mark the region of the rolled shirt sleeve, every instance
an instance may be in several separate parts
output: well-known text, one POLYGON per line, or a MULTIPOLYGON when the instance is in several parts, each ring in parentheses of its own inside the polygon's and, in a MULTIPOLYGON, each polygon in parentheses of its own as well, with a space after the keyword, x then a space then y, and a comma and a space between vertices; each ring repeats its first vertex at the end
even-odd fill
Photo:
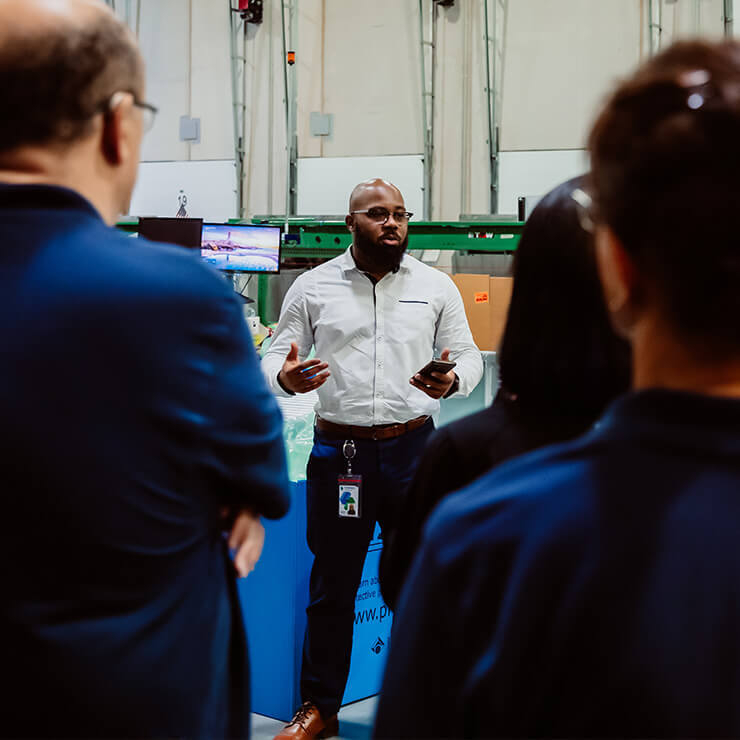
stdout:
POLYGON ((262 370, 272 391, 278 396, 287 398, 291 395, 278 383, 278 376, 293 341, 298 345, 299 358, 303 361, 307 357, 313 345, 313 336, 305 300, 305 280, 304 276, 299 276, 287 292, 282 305, 278 325, 269 347, 262 359, 262 370))
POLYGON ((445 275, 445 303, 438 320, 435 342, 435 350, 438 355, 444 348, 450 348, 450 359, 458 363, 454 370, 460 380, 458 390, 453 396, 468 396, 477 385, 483 376, 483 365, 481 353, 474 341, 467 320, 461 295, 454 283, 449 277, 445 275))

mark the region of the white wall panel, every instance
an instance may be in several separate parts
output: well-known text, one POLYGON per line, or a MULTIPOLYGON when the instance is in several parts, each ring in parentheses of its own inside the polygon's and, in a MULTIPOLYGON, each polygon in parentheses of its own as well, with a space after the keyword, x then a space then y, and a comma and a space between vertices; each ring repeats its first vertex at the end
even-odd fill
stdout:
POLYGON ((155 125, 145 139, 142 152, 143 161, 234 159, 229 28, 229 11, 227 2, 200 0, 141 0, 141 19, 140 42, 147 66, 147 98, 160 109, 155 125), (190 115, 201 119, 201 143, 191 144, 179 141, 179 122, 182 115, 190 115))
POLYGON ((380 177, 393 183, 401 190, 407 209, 415 214, 414 220, 420 220, 423 215, 423 171, 422 156, 311 158, 300 159, 298 171, 298 214, 303 215, 347 215, 349 194, 358 183, 380 177))
POLYGON ((523 196, 541 196, 560 183, 588 171, 588 158, 586 150, 562 150, 558 151, 524 151, 500 152, 500 194, 499 213, 516 214, 518 197, 523 196))
POLYGON ((188 216, 223 222, 236 216, 236 189, 235 166, 233 161, 217 160, 213 161, 198 161, 141 163, 136 189, 133 195, 130 212, 132 216, 174 217, 178 210, 178 196, 181 189, 188 197, 187 210, 188 216))
POLYGON ((416 154, 423 152, 421 125, 420 73, 417 0, 326 0, 324 87, 325 112, 334 114, 334 129, 332 137, 324 143, 324 155, 330 157, 342 156, 416 154))
POLYGON ((573 0, 554 2, 550 0, 510 0, 505 53, 506 57, 503 87, 502 150, 539 150, 583 148, 588 130, 599 105, 618 77, 628 74, 640 60, 641 0, 573 0))
POLYGON ((192 15, 193 30, 192 49, 192 98, 190 116, 201 118, 201 143, 190 145, 190 158, 194 160, 234 159, 234 154, 230 47, 228 41, 228 33, 224 34, 224 30, 229 28, 229 10, 226 2, 193 2, 192 15))
POLYGON ((310 134, 310 112, 323 113, 327 107, 325 99, 326 95, 326 65, 331 62, 327 57, 327 46, 331 46, 331 40, 326 38, 326 0, 299 0, 299 13, 296 69, 299 90, 297 123, 299 143, 299 156, 304 157, 323 157, 326 143, 332 141, 331 137, 315 137, 310 134))
POLYGON ((154 127, 145 137, 142 149, 142 161, 185 160, 189 155, 188 145, 179 141, 179 118, 188 113, 189 103, 188 81, 189 77, 188 43, 189 31, 188 0, 142 0, 140 42, 146 65, 147 87, 147 98, 160 109, 154 127))

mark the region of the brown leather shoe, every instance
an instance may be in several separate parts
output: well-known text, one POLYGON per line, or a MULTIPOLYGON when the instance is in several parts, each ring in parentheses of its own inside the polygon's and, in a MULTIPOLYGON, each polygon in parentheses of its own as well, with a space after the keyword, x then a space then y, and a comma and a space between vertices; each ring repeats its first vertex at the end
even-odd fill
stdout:
POLYGON ((314 738, 329 738, 339 735, 338 720, 336 714, 324 720, 315 704, 307 700, 297 711, 293 718, 273 740, 314 740, 314 738))

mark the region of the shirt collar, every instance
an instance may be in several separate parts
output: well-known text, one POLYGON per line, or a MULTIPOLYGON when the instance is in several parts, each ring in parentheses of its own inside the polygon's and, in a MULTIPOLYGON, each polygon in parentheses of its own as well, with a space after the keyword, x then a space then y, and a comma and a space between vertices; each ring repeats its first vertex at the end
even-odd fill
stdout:
POLYGON ((730 450, 740 455, 740 400, 665 389, 648 389, 629 393, 612 402, 600 420, 599 433, 608 437, 627 437, 633 440, 637 435, 661 441, 664 445, 670 444, 697 448, 708 448, 725 452, 730 450))
POLYGON ((9 184, 0 182, 0 209, 17 210, 21 209, 36 210, 74 210, 102 220, 100 214, 90 202, 77 192, 68 188, 54 185, 40 184, 9 184))
MULTIPOLYGON (((342 270, 345 274, 353 270, 361 272, 357 266, 351 252, 351 245, 338 258, 342 270)), ((398 271, 406 273, 410 272, 411 268, 410 261, 410 257, 406 251, 402 258, 398 271)))

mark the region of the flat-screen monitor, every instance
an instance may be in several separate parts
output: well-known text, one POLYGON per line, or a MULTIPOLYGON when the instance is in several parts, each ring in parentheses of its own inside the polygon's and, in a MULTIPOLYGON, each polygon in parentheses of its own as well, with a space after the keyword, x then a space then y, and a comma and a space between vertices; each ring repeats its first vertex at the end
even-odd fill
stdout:
POLYGON ((163 218, 145 217, 139 219, 138 231, 139 235, 152 241, 176 244, 186 247, 196 249, 200 248, 203 219, 195 218, 163 218))
POLYGON ((203 259, 217 268, 226 271, 254 273, 278 273, 280 265, 281 228, 267 225, 242 225, 204 223, 202 229, 201 255, 203 259))

